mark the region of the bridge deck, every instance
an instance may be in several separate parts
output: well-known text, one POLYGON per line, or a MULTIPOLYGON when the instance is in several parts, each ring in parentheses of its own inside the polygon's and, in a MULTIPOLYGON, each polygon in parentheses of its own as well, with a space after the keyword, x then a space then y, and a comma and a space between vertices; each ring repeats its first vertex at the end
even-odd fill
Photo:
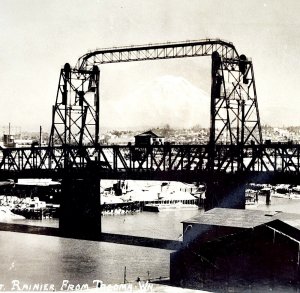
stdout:
POLYGON ((87 169, 91 170, 101 179, 120 179, 179 180, 192 181, 211 178, 211 176, 235 177, 241 180, 256 182, 278 180, 282 182, 297 182, 300 174, 300 144, 266 144, 262 145, 248 145, 243 147, 232 145, 218 145, 212 150, 209 145, 167 145, 140 147, 134 146, 121 146, 115 145, 111 146, 81 147, 76 146, 50 147, 16 148, 0 149, 0 179, 27 177, 44 178, 62 178, 68 174, 80 178, 85 174, 87 169))

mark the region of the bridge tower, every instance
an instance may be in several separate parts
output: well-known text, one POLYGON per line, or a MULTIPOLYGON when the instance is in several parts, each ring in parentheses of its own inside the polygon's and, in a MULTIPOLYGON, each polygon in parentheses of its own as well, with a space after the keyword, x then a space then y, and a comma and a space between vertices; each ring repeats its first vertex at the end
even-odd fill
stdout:
MULTIPOLYGON (((245 55, 241 55, 236 58, 224 58, 216 51, 211 54, 212 59, 211 76, 212 80, 211 84, 210 133, 209 144, 210 148, 209 161, 209 166, 210 170, 214 170, 218 160, 218 156, 215 151, 216 145, 224 145, 228 144, 236 146, 236 159, 235 163, 238 171, 243 171, 243 146, 250 144, 262 144, 262 136, 256 91, 253 67, 251 60, 248 60, 245 55)), ((229 181, 225 179, 214 177, 207 182, 206 203, 206 210, 214 207, 245 208, 245 184, 238 179, 229 181)))
POLYGON ((64 168, 64 174, 62 180, 62 192, 60 213, 59 226, 62 234, 66 236, 82 237, 92 239, 100 235, 101 231, 100 188, 100 182, 91 169, 89 163, 85 172, 80 175, 73 173, 72 164, 76 164, 76 158, 69 162, 67 150, 68 146, 77 147, 79 154, 84 153, 84 146, 93 146, 99 143, 99 80, 100 72, 97 66, 93 66, 90 70, 80 69, 73 69, 67 62, 61 70, 56 98, 56 102, 53 108, 52 125, 49 143, 49 147, 58 146, 62 146, 62 151, 65 151, 64 168))
POLYGON ((210 145, 220 144, 243 145, 252 143, 257 144, 262 144, 262 137, 259 113, 256 92, 253 68, 252 62, 247 59, 245 55, 241 55, 237 58, 231 59, 222 58, 217 51, 212 53, 212 64, 211 73, 212 77, 211 96, 211 113, 210 145))
POLYGON ((88 145, 96 145, 99 141, 99 80, 100 72, 98 66, 93 66, 91 70, 84 70, 72 69, 68 63, 66 63, 63 69, 61 69, 55 105, 53 106, 52 125, 49 143, 50 146, 59 145, 73 145, 77 146, 88 145))

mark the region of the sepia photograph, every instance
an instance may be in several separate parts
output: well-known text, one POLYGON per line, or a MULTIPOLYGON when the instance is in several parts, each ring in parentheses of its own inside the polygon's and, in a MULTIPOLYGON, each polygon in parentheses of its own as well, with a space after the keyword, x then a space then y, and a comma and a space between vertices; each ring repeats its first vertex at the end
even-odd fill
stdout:
POLYGON ((300 292, 300 96, 298 90, 300 75, 300 2, 296 0, 191 0, 187 1, 175 0, 0 0, 0 224, 0 291, 42 292, 47 291, 128 292, 300 292))

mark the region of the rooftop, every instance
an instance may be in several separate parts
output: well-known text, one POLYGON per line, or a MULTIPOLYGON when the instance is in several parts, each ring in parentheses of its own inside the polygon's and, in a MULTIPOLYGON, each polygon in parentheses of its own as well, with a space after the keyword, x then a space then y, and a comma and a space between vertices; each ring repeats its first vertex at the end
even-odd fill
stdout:
POLYGON ((184 221, 181 223, 221 226, 241 228, 251 228, 270 222, 274 220, 280 220, 285 223, 300 230, 300 214, 296 214, 280 212, 253 210, 230 209, 226 208, 215 208, 208 211, 203 214, 184 221))
POLYGON ((147 131, 143 133, 137 135, 134 137, 148 136, 156 138, 157 138, 161 137, 157 135, 152 131, 150 130, 148 131, 147 131))

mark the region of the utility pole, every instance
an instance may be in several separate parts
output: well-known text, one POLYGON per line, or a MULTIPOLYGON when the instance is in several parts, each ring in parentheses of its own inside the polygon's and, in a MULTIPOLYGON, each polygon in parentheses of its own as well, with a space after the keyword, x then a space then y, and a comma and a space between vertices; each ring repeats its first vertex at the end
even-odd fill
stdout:
POLYGON ((127 281, 126 278, 126 265, 124 268, 124 283, 125 285, 127 281))
POLYGON ((42 126, 40 126, 39 140, 39 145, 41 148, 42 144, 42 126))

